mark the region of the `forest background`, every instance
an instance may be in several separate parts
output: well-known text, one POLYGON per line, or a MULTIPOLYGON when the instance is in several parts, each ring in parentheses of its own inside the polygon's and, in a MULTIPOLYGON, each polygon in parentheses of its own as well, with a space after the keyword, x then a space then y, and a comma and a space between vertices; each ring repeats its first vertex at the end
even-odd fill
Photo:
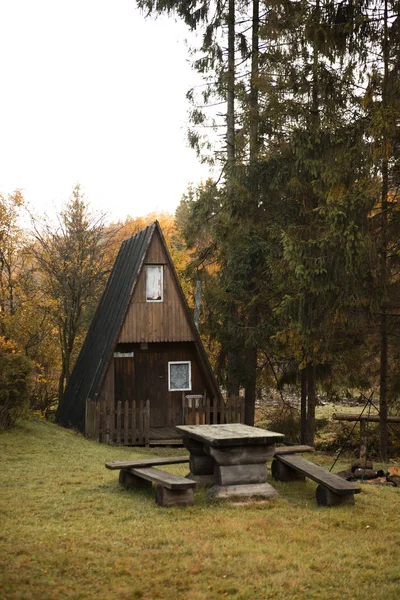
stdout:
MULTIPOLYGON (((201 160, 221 169, 219 177, 189 188, 173 215, 157 215, 185 292, 193 308, 196 287, 202 289, 200 331, 220 385, 229 395, 245 394, 246 423, 254 423, 256 402, 268 388, 297 384, 301 400, 299 417, 302 442, 314 443, 317 389, 333 397, 349 390, 377 391, 380 414, 380 454, 384 461, 392 449, 386 418, 398 409, 400 395, 399 194, 400 170, 400 21, 398 0, 354 1, 245 2, 139 1, 138 5, 149 13, 167 12, 182 20, 197 34, 198 46, 190 49, 193 66, 204 77, 204 85, 187 92, 192 114, 188 139, 201 160)), ((157 217, 153 215, 107 224, 105 216, 92 213, 78 184, 55 222, 32 215, 30 232, 18 225, 25 204, 20 190, 0 197, 0 410, 2 427, 10 425, 25 406, 43 412, 55 406, 66 384, 122 240, 142 229, 157 217)))

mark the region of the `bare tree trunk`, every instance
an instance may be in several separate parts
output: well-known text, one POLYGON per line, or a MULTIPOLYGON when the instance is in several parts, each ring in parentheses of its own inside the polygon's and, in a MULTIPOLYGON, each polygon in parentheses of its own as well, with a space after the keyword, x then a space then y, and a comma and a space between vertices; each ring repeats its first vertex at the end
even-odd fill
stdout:
MULTIPOLYGON (((384 127, 383 143, 382 174, 381 203, 381 284, 383 288, 383 305, 380 320, 380 450, 381 458, 385 463, 388 458, 387 392, 388 368, 388 345, 386 305, 387 298, 388 276, 387 251, 388 205, 389 178, 388 159, 388 133, 384 127)), ((383 49, 384 72, 382 90, 382 105, 384 110, 387 104, 387 91, 389 71, 388 24, 388 0, 385 0, 384 9, 384 26, 383 49)))
POLYGON ((306 438, 306 443, 312 446, 314 444, 315 428, 315 418, 316 396, 315 382, 316 376, 315 367, 312 365, 307 365, 307 391, 308 395, 307 418, 307 425, 306 429, 307 433, 306 438))
POLYGON ((229 0, 228 25, 228 61, 227 84, 227 133, 226 137, 227 143, 227 181, 228 195, 232 197, 233 193, 233 175, 235 163, 235 0, 229 0))
MULTIPOLYGON (((235 193, 234 187, 235 151, 235 0, 229 0, 228 17, 227 21, 228 29, 228 61, 227 84, 227 131, 226 135, 227 149, 226 182, 229 206, 233 210, 235 193)), ((232 331, 234 330, 237 318, 237 313, 236 308, 232 303, 229 316, 230 322, 228 325, 231 331, 229 344, 230 348, 227 354, 228 366, 227 387, 228 395, 239 396, 239 348, 236 342, 236 336, 232 331)), ((229 263, 227 266, 229 270, 229 263)))
POLYGON ((301 371, 301 413, 300 426, 301 444, 305 444, 307 439, 307 368, 303 368, 301 371))
POLYGON ((58 397, 60 403, 62 399, 64 391, 65 379, 64 364, 62 363, 61 371, 59 376, 58 391, 58 397))
MULTIPOLYGON (((259 149, 259 109, 258 96, 259 62, 259 0, 253 0, 252 29, 252 43, 251 66, 250 89, 250 114, 249 125, 250 133, 249 137, 250 161, 250 166, 254 168, 257 164, 259 149)), ((245 361, 246 377, 245 388, 246 392, 245 399, 245 423, 249 425, 254 425, 255 415, 256 388, 257 380, 257 348, 255 342, 251 341, 246 351, 245 361)), ((257 312, 251 308, 248 317, 249 329, 253 330, 258 326, 259 320, 257 312)), ((253 192, 251 197, 252 213, 253 218, 257 219, 257 213, 258 197, 257 192, 253 192)), ((250 168, 251 177, 254 177, 254 169, 250 168)), ((253 274, 249 274, 249 279, 253 279, 253 274)))
POLYGON ((386 462, 388 458, 388 431, 387 418, 388 414, 387 401, 387 389, 388 367, 388 346, 387 323, 387 317, 385 313, 382 313, 380 320, 380 410, 380 423, 379 427, 380 431, 380 452, 382 461, 386 462))
POLYGON ((257 349, 253 347, 246 349, 245 360, 246 379, 245 382, 245 424, 252 426, 254 425, 255 417, 256 386, 257 374, 257 349))
POLYGON ((252 29, 252 43, 251 66, 250 91, 250 137, 249 141, 250 147, 250 164, 254 165, 257 162, 259 150, 259 103, 258 99, 259 93, 259 0, 253 0, 252 29))
MULTIPOLYGON (((315 9, 315 17, 316 21, 314 25, 313 54, 312 88, 311 91, 312 98, 311 107, 311 125, 314 136, 317 136, 320 128, 319 102, 319 59, 318 36, 318 30, 320 19, 320 0, 316 0, 315 9)), ((305 435, 306 443, 310 445, 314 445, 315 427, 315 407, 316 403, 315 386, 315 366, 308 364, 306 368, 307 388, 307 413, 305 423, 305 435)), ((317 158, 314 149, 314 158, 317 158)))

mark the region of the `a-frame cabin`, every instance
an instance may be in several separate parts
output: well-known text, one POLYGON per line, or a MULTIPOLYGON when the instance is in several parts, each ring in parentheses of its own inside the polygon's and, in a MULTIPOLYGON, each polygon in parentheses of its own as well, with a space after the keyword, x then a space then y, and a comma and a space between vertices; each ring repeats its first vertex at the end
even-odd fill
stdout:
MULTIPOLYGON (((221 405, 221 395, 189 309, 158 222, 123 242, 88 333, 56 415, 57 423, 88 433, 88 423, 98 439, 133 445, 142 439, 136 432, 140 420, 141 424, 146 417, 149 441, 170 438, 175 425, 184 423, 184 403, 188 396, 203 396, 204 415, 213 406, 221 405), (96 411, 88 416, 88 403, 96 411)), ((215 417, 202 416, 204 422, 216 422, 215 417)))

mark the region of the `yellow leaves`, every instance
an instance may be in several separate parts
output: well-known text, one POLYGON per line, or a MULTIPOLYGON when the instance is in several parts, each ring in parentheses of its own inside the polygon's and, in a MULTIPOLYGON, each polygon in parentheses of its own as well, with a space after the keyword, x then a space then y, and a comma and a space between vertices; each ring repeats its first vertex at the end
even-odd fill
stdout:
POLYGON ((20 355, 21 353, 16 343, 13 340, 9 339, 4 338, 6 337, 0 336, 0 349, 5 352, 13 354, 19 353, 20 355))
POLYGON ((314 335, 311 341, 304 336, 299 328, 294 327, 289 329, 279 331, 278 333, 271 337, 271 341, 274 340, 289 348, 298 362, 300 370, 311 364, 315 363, 322 364, 327 363, 331 360, 332 355, 328 347, 326 339, 322 337, 319 338, 314 335))

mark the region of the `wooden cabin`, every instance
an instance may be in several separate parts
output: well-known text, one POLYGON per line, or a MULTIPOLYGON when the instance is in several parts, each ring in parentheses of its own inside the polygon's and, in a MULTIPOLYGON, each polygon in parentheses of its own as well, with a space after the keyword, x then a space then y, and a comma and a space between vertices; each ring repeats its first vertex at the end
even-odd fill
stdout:
POLYGON ((224 403, 183 293, 159 224, 155 223, 123 242, 88 333, 56 415, 57 422, 65 426, 74 427, 101 441, 130 445, 181 441, 174 426, 190 422, 205 423, 222 422, 242 421, 243 410, 239 404, 228 406, 224 403))

